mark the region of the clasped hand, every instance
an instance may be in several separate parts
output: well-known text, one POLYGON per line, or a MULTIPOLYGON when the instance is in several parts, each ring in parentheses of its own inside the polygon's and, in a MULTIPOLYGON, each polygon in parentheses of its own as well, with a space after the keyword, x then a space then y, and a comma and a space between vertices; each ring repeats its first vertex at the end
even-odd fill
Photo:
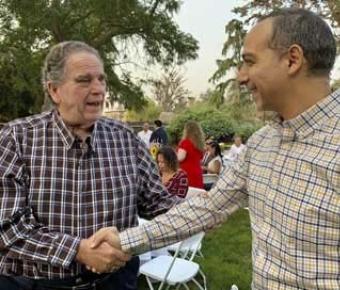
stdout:
POLYGON ((114 271, 125 265, 127 261, 129 261, 131 257, 129 254, 123 252, 121 248, 118 230, 114 227, 108 227, 101 229, 94 234, 88 239, 81 240, 79 248, 76 259, 79 262, 85 265, 87 269, 99 274, 114 271))

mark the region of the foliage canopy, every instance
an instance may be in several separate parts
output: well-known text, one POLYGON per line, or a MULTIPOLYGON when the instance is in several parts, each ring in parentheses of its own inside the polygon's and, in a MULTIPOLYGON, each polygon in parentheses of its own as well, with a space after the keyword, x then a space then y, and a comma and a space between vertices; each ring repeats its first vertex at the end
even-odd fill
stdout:
POLYGON ((190 92, 184 87, 185 79, 179 69, 173 68, 163 74, 160 78, 152 81, 152 91, 155 99, 162 109, 166 112, 173 112, 186 106, 190 92))
POLYGON ((180 113, 171 123, 167 128, 172 143, 177 145, 182 136, 184 125, 187 121, 192 120, 199 122, 206 136, 211 136, 218 140, 231 141, 232 136, 235 134, 239 134, 245 139, 249 138, 253 133, 263 125, 262 121, 256 118, 256 114, 254 109, 254 105, 246 101, 239 104, 226 104, 218 108, 215 107, 205 102, 203 103, 198 103, 180 113))
POLYGON ((242 62, 241 53, 242 43, 247 30, 262 16, 276 9, 284 7, 298 7, 308 9, 313 11, 327 19, 332 26, 338 40, 340 43, 340 36, 339 32, 340 26, 340 0, 256 0, 254 1, 246 1, 246 3, 233 9, 236 17, 227 23, 225 29, 227 35, 227 39, 223 46, 222 53, 223 58, 217 60, 217 69, 211 78, 211 81, 216 84, 217 89, 224 98, 226 92, 231 96, 232 101, 236 101, 249 98, 249 94, 237 88, 235 76, 238 68, 242 62), (227 72, 231 73, 228 76, 227 72))
POLYGON ((129 122, 143 122, 147 121, 150 122, 154 120, 158 119, 159 116, 161 112, 161 108, 155 104, 155 102, 150 99, 146 99, 147 104, 141 108, 137 110, 133 109, 127 110, 127 111, 124 116, 125 120, 129 122))
POLYGON ((3 94, 0 109, 8 119, 23 115, 39 112, 44 101, 40 81, 40 69, 44 58, 50 46, 65 40, 78 40, 83 41, 98 49, 103 58, 108 79, 108 88, 112 99, 118 100, 128 108, 137 108, 146 103, 141 88, 141 83, 133 78, 128 67, 136 62, 136 55, 142 55, 147 64, 158 63, 165 66, 175 63, 181 64, 188 60, 197 58, 198 42, 189 34, 182 32, 172 18, 173 14, 177 12, 180 7, 180 0, 39 0, 24 1, 18 0, 1 0, 0 5, 0 84, 3 94))

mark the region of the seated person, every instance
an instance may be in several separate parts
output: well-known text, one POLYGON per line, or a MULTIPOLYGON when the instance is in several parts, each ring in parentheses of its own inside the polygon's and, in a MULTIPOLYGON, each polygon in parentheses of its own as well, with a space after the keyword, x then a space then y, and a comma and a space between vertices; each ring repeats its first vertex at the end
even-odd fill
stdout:
POLYGON ((161 176, 162 182, 167 188, 170 194, 178 196, 185 199, 188 189, 188 178, 186 172, 179 168, 179 166, 176 152, 169 146, 164 146, 159 149, 156 160, 158 164, 159 170, 161 176))
POLYGON ((208 143, 207 144, 207 150, 209 157, 209 161, 206 166, 202 166, 204 173, 213 174, 219 175, 223 167, 221 149, 219 145, 216 141, 212 141, 208 143))
MULTIPOLYGON (((202 168, 205 168, 208 164, 209 162, 212 158, 212 156, 210 156, 208 149, 209 144, 214 141, 212 137, 210 136, 209 136, 205 138, 204 153, 203 157, 201 161, 201 164, 202 168)), ((207 173, 204 169, 203 169, 203 173, 207 173)))

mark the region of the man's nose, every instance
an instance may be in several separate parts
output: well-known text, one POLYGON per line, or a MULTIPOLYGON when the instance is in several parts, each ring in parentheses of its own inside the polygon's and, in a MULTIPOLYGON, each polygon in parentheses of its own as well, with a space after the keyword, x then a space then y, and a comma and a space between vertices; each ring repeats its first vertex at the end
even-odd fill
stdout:
POLYGON ((100 94, 105 94, 106 92, 106 82, 98 79, 94 79, 96 80, 93 80, 92 89, 93 93, 100 94))
POLYGON ((239 85, 245 85, 248 81, 248 75, 243 65, 238 69, 237 76, 237 80, 239 83, 239 85))

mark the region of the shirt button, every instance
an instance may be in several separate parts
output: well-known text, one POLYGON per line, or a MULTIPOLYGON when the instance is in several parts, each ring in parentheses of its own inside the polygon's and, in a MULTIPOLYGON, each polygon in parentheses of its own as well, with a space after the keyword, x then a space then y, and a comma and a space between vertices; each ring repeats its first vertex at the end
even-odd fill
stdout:
POLYGON ((76 280, 77 285, 78 284, 82 282, 82 278, 80 277, 79 276, 76 280))

